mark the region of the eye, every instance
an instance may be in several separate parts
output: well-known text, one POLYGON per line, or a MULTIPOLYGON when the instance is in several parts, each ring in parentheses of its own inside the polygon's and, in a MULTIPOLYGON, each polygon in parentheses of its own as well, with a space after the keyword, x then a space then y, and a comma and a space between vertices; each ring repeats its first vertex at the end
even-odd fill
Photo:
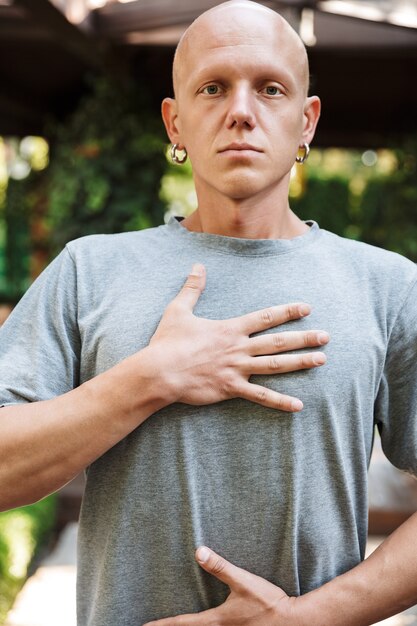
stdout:
POLYGON ((219 85, 213 84, 207 86, 202 89, 202 93, 204 93, 208 95, 217 95, 219 92, 220 91, 218 86, 219 85))
POLYGON ((281 89, 277 86, 271 85, 269 85, 265 87, 264 90, 267 95, 272 96, 280 95, 283 93, 281 89))

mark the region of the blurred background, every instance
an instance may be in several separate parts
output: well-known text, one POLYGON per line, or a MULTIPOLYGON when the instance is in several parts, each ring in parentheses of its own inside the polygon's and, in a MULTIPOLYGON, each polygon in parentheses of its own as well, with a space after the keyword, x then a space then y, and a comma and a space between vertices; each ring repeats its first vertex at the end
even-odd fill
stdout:
MULTIPOLYGON (((197 206, 190 166, 172 166, 167 157, 167 141, 160 117, 160 101, 172 93, 171 66, 174 49, 183 31, 200 13, 220 2, 205 0, 0 0, 0 324, 30 284, 67 241, 83 235, 138 229, 160 224, 172 214, 186 215, 197 206)), ((395 251, 417 260, 417 0, 273 0, 259 3, 278 11, 287 18, 305 42, 310 59, 311 93, 321 96, 323 112, 308 163, 294 167, 291 182, 291 207, 303 218, 316 219, 322 228, 395 251)), ((62 536, 71 554, 53 561, 55 581, 60 566, 73 566, 75 532, 66 533, 67 524, 77 519, 83 484, 82 476, 60 493, 32 506, 0 514, 0 625, 39 626, 74 624, 72 600, 66 605, 56 593, 61 617, 35 614, 33 607, 25 613, 23 600, 9 613, 16 594, 30 573, 48 570, 42 559, 62 536)), ((386 464, 377 439, 370 471, 370 533, 379 537, 391 531, 417 508, 416 481, 386 464)), ((386 624, 417 624, 417 610, 391 621, 386 624)))

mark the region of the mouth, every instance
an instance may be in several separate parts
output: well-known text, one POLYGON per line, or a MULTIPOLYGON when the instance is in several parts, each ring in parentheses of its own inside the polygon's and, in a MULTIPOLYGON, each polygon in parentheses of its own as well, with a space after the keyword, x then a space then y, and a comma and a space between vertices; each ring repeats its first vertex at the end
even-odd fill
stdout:
POLYGON ((240 143, 234 142, 220 149, 218 153, 235 152, 254 152, 261 153, 262 151, 261 149, 254 146, 250 144, 244 143, 240 143))

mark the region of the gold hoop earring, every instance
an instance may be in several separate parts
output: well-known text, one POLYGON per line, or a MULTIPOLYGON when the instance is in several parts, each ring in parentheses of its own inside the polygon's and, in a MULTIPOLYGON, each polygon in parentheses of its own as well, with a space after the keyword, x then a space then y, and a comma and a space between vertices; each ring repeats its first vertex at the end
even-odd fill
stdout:
POLYGON ((298 149, 304 150, 304 152, 302 156, 301 157, 299 156, 296 157, 296 162, 302 164, 306 161, 308 157, 310 152, 310 148, 308 143, 303 143, 303 145, 298 149))
POLYGON ((173 144, 171 148, 171 158, 174 163, 179 164, 184 164, 187 159, 188 155, 187 151, 185 147, 181 149, 179 148, 179 144, 173 144), (178 156, 177 151, 183 153, 181 157, 178 156))

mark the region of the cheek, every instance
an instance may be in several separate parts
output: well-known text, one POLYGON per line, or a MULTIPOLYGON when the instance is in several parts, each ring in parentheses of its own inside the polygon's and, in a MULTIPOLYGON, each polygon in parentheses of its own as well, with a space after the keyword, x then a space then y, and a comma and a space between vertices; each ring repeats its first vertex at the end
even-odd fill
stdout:
POLYGON ((272 147, 275 157, 282 162, 285 160, 289 162, 295 159, 301 141, 303 125, 302 122, 302 117, 286 116, 285 113, 279 113, 275 118, 273 123, 266 130, 268 137, 269 143, 272 147))
POLYGON ((192 145, 199 143, 199 138, 204 135, 205 129, 205 124, 201 122, 196 124, 196 121, 192 118, 195 116, 189 116, 182 124, 181 138, 185 144, 191 148, 192 145))
POLYGON ((197 120, 189 119, 186 124, 183 125, 183 131, 181 135, 181 138, 187 149, 191 162, 205 159, 211 155, 213 145, 217 136, 217 132, 209 120, 200 118, 197 120))
POLYGON ((280 110, 275 117, 275 127, 287 136, 293 136, 301 132, 303 125, 303 116, 302 114, 295 116, 293 112, 288 112, 285 110, 280 110))

